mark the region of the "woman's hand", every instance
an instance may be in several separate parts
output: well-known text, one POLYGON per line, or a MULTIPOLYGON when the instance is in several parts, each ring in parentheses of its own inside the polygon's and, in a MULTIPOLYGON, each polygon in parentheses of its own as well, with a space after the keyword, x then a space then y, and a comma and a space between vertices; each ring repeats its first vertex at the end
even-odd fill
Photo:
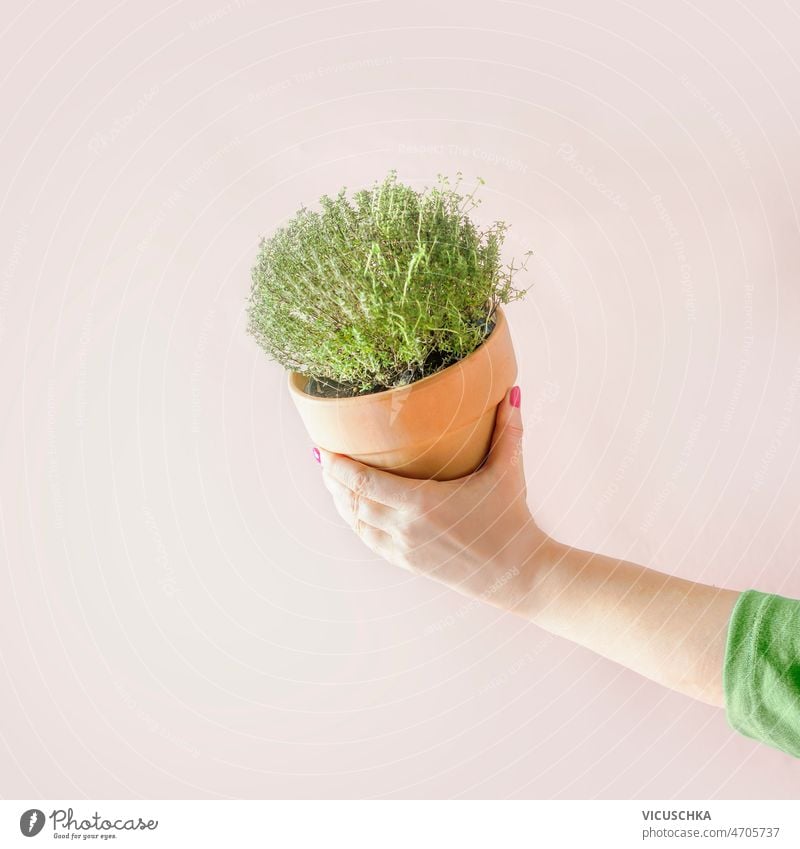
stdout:
POLYGON ((522 429, 519 389, 514 387, 499 406, 491 451, 484 466, 471 476, 451 482, 414 481, 373 469, 342 456, 320 451, 325 483, 334 497, 339 512, 370 548, 390 561, 417 574, 428 575, 468 595, 524 615, 544 629, 585 646, 660 683, 711 704, 723 705, 722 666, 728 622, 739 592, 695 583, 632 563, 558 543, 538 529, 528 509, 521 451, 522 429))
POLYGON ((347 457, 320 450, 323 478, 340 514, 371 549, 386 559, 416 574, 425 574, 463 593, 524 614, 532 599, 531 590, 539 565, 545 561, 551 540, 536 525, 526 504, 526 486, 522 458, 522 424, 519 387, 513 387, 499 406, 491 450, 483 467, 467 478, 446 482, 412 480, 368 467, 347 457))

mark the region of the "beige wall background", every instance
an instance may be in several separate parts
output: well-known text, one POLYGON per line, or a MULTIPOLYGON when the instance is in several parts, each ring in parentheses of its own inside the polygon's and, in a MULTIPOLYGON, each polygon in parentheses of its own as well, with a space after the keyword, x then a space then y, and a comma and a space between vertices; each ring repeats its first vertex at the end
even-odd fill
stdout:
POLYGON ((800 13, 786 2, 408 2, 98 2, 6 4, 0 34, 0 398, 0 795, 19 798, 232 797, 798 798, 800 763, 732 732, 722 711, 691 702, 566 642, 378 561, 342 526, 326 496, 279 371, 244 334, 244 306, 257 239, 324 192, 368 184, 395 166, 401 178, 422 188, 440 172, 486 179, 480 217, 511 222, 508 259, 532 247, 531 296, 508 311, 521 365, 530 499, 541 525, 561 539, 705 582, 800 596, 800 393, 798 179, 800 13))

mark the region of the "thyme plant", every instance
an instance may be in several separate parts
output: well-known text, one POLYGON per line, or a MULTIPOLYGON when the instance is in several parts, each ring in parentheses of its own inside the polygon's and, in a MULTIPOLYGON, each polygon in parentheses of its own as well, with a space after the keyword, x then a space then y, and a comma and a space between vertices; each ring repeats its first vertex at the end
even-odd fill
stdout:
POLYGON ((322 196, 319 212, 302 207, 288 223, 260 244, 248 306, 248 330, 270 357, 288 369, 308 375, 307 391, 334 396, 363 394, 403 385, 430 375, 475 351, 492 330, 496 307, 524 295, 511 280, 521 266, 502 265, 501 248, 508 225, 501 221, 481 230, 468 215, 481 202, 474 197, 478 187, 465 196, 460 193, 461 173, 453 187, 441 174, 435 187, 419 191, 399 182, 394 170, 383 180, 348 197, 344 188, 335 197, 322 196))

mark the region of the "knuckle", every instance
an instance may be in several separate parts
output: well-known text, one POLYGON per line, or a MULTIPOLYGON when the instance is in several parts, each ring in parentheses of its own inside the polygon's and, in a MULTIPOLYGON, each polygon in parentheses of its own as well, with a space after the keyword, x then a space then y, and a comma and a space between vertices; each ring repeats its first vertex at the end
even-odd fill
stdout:
POLYGON ((361 501, 359 493, 355 490, 350 490, 348 498, 349 500, 349 507, 350 513, 354 516, 358 516, 360 512, 360 503, 361 501))
POLYGON ((414 539, 413 528, 410 524, 401 524, 395 528, 394 536, 399 546, 404 549, 412 547, 414 539))
POLYGON ((368 485, 368 476, 366 472, 362 470, 357 470, 351 475, 350 482, 350 488, 357 496, 361 496, 366 492, 368 485))
POLYGON ((380 518, 378 509, 368 501, 361 499, 359 503, 359 517, 372 526, 380 526, 380 518))

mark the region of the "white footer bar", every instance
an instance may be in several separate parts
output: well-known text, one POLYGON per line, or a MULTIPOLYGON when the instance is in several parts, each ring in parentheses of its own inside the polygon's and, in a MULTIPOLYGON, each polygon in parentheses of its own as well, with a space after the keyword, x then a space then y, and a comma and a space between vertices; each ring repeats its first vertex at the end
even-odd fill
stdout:
POLYGON ((0 802, 0 846, 83 845, 125 847, 299 847, 346 847, 350 849, 487 849, 603 847, 702 847, 737 846, 800 847, 800 804, 792 801, 295 801, 23 800, 0 802))

